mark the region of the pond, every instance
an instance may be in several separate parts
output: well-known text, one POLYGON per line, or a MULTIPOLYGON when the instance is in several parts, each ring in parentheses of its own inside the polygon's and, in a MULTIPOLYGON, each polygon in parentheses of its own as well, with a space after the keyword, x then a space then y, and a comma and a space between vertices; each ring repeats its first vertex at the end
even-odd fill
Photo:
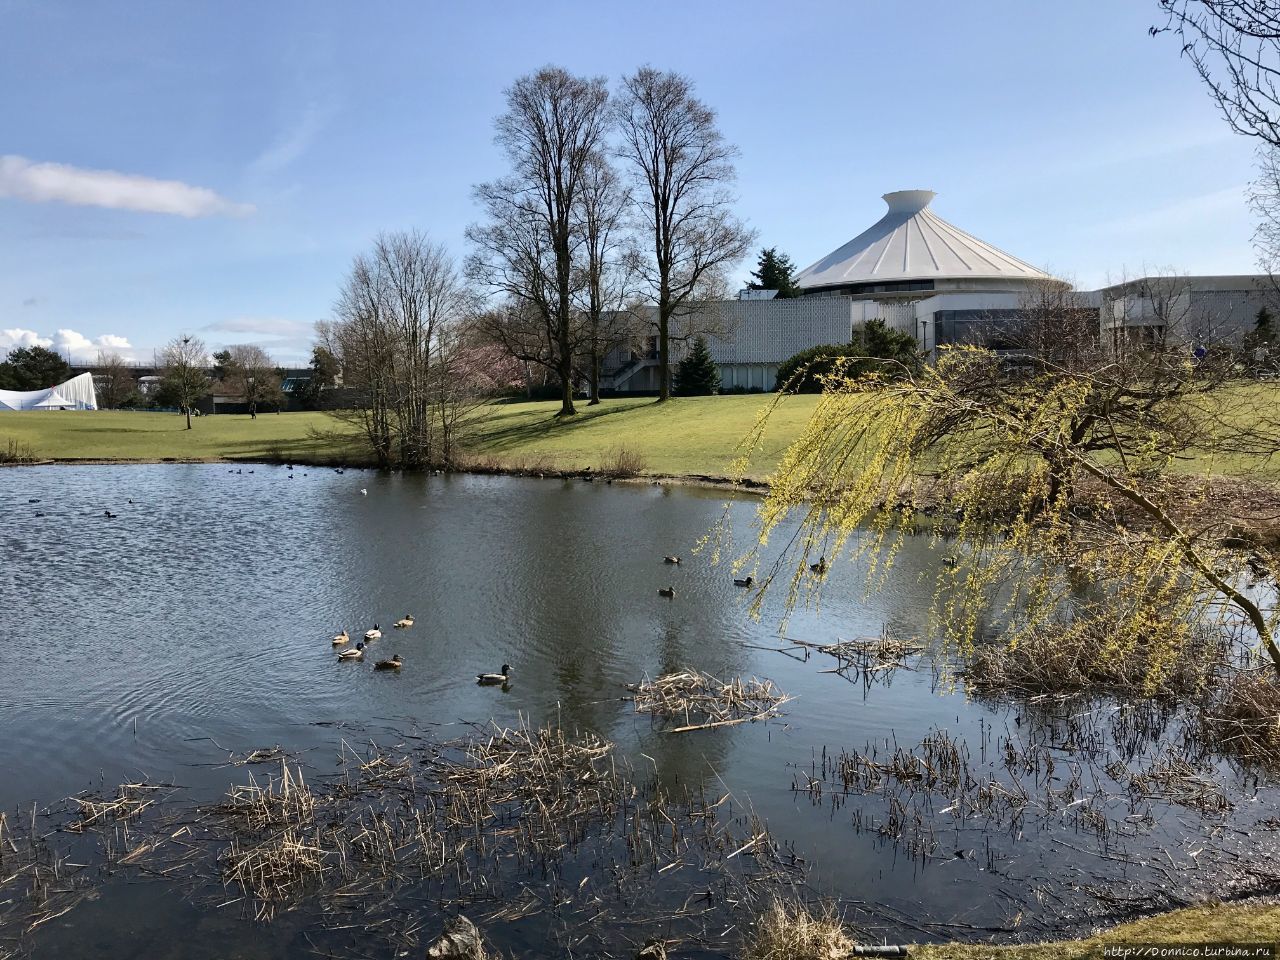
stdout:
MULTIPOLYGON (((0 470, 0 603, 6 635, 0 650, 0 806, 14 821, 50 818, 65 798, 130 782, 175 784, 176 804, 213 804, 233 785, 278 775, 280 767, 228 765, 229 758, 276 745, 321 777, 350 745, 464 737, 482 726, 555 725, 612 740, 638 779, 729 801, 736 817, 750 810, 804 876, 805 890, 841 903, 854 923, 889 942, 1066 934, 1114 916, 1277 883, 1262 865, 1277 850, 1276 789, 1266 780, 1188 746, 1189 722, 1178 709, 1101 698, 994 702, 971 698, 927 655, 863 678, 832 672, 833 659, 780 641, 781 597, 771 596, 753 621, 744 591, 694 547, 726 509, 724 493, 676 486, 462 476, 404 476, 300 467, 160 464, 149 466, 40 467, 0 470), (680 734, 664 733, 635 709, 622 685, 686 668, 770 679, 791 698, 779 719, 680 734), (385 633, 370 653, 404 658, 399 672, 337 661, 329 638, 343 626, 355 637, 377 623, 385 633), (857 754, 888 762, 899 748, 930 774, 918 782, 869 777, 857 754), (959 805, 931 783, 946 755, 973 796, 959 805), (509 686, 477 687, 474 675, 512 664, 509 686), (1175 789, 1149 772, 1193 759, 1175 789), (410 630, 391 629, 405 613, 416 617, 410 630)), ((233 896, 196 896, 153 873, 109 870, 95 880, 92 894, 21 939, 34 956, 190 952, 192 930, 210 955, 310 953, 323 944, 300 912, 283 909, 267 924, 233 896)), ((933 582, 946 548, 922 536, 906 543, 885 589, 869 594, 857 564, 835 563, 818 609, 797 610, 785 635, 824 644, 841 638, 926 635, 933 582)), ((486 924, 484 933, 507 950, 544 942, 548 920, 533 910, 486 924)), ((383 908, 419 919, 405 943, 438 933, 441 901, 404 886, 383 908)), ((750 540, 753 499, 727 504, 737 543, 750 540)), ((650 878, 675 905, 690 902, 679 870, 650 878)), ((397 944, 372 934, 361 955, 395 956, 397 944)), ((726 903, 706 909, 724 929, 742 921, 726 903)), ((598 917, 581 925, 608 943, 610 921, 598 917)), ((669 914, 654 933, 679 937, 669 914)))

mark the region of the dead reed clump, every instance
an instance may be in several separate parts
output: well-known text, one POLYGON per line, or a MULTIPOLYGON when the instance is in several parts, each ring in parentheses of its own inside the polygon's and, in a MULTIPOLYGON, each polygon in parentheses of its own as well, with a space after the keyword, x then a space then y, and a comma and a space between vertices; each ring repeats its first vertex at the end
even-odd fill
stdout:
POLYGON ((81 833, 93 826, 99 826, 108 822, 128 820, 138 817, 157 800, 157 794, 162 788, 158 785, 142 783, 126 783, 119 786, 114 797, 104 798, 85 794, 71 799, 79 806, 78 819, 66 825, 66 829, 73 833, 81 833))
POLYGON ((1086 628, 1042 628, 1018 639, 1017 645, 995 644, 978 646, 968 657, 962 673, 967 684, 981 691, 1015 691, 1035 693, 1058 693, 1095 688, 1124 689, 1161 697, 1193 695, 1204 690, 1229 657, 1232 641, 1221 632, 1208 629, 1194 631, 1185 641, 1171 649, 1162 643, 1136 644, 1129 651, 1116 652, 1113 639, 1099 624, 1086 628))
POLYGON ((220 858, 223 882, 236 884, 256 901, 257 920, 270 919, 274 914, 276 905, 297 897, 319 880, 325 869, 325 850, 314 840, 291 828, 261 843, 246 847, 236 838, 220 858))
POLYGON ((1200 720, 1207 739, 1223 752, 1270 769, 1280 768, 1280 684, 1265 672, 1243 671, 1236 674, 1226 683, 1217 699, 1202 710, 1200 720))
POLYGON ((666 724, 677 723, 674 727, 666 726, 665 732, 678 733, 756 721, 780 716, 780 708, 793 698, 782 693, 768 680, 734 678, 726 682, 702 672, 687 670, 625 686, 631 692, 636 712, 649 714, 666 724))
POLYGON ((616 479, 625 479, 637 477, 643 473, 647 467, 647 462, 643 454, 632 448, 623 445, 613 449, 601 463, 599 474, 605 477, 616 479))
POLYGON ((292 772, 287 764, 282 763, 281 778, 269 780, 266 786, 261 786, 251 776, 249 784, 233 786, 228 792, 226 800, 215 809, 216 813, 253 831, 280 826, 300 827, 313 822, 317 806, 316 796, 305 784, 301 768, 292 772))
POLYGON ((828 906, 815 913, 805 904, 797 900, 773 899, 756 919, 747 937, 742 954, 744 960, 842 960, 853 955, 855 944, 833 908, 828 906))
POLYGON ((1224 813, 1233 807, 1217 783, 1201 775, 1187 759, 1169 750, 1146 770, 1136 774, 1130 772, 1122 762, 1115 761, 1107 767, 1107 774, 1126 787, 1132 795, 1146 799, 1158 799, 1174 804, 1195 809, 1205 814, 1224 813))

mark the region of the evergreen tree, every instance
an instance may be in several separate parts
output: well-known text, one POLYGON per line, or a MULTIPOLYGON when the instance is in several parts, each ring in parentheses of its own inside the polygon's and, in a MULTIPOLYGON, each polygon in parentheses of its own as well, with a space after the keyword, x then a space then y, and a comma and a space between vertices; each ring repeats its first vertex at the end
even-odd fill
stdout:
POLYGON ((763 290, 776 290, 779 300, 797 296, 799 292, 795 286, 792 278, 795 268, 788 255, 778 252, 776 248, 762 248, 758 260, 757 269, 751 274, 757 282, 750 284, 750 289, 763 290))
POLYGON ((704 338, 700 336, 695 340, 692 350, 676 367, 674 381, 675 390, 678 395, 685 396, 710 395, 718 393, 720 385, 720 377, 718 367, 711 356, 704 338))
POLYGON ((70 379, 73 373, 70 366, 57 352, 38 346, 18 347, 11 350, 7 360, 7 376, 0 376, 14 385, 8 389, 27 391, 49 388, 70 379))
POLYGON ((1270 312, 1266 307, 1261 307, 1256 315, 1254 337, 1262 344, 1269 345, 1275 342, 1276 333, 1270 312))

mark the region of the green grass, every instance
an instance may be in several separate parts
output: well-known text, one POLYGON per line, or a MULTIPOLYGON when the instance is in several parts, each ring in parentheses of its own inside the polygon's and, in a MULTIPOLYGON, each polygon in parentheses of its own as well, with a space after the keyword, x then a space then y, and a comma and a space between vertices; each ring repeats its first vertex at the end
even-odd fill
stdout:
MULTIPOLYGON (((646 471, 672 475, 726 476, 741 444, 753 428, 757 414, 771 398, 762 394, 674 399, 661 405, 648 398, 606 400, 592 408, 579 403, 576 417, 557 419, 558 402, 509 404, 492 407, 474 440, 473 453, 508 461, 530 461, 545 456, 561 469, 602 466, 618 448, 628 448, 643 457, 646 471)), ((817 396, 788 397, 772 418, 762 451, 751 462, 749 474, 762 477, 770 473, 791 441, 798 435, 816 404, 817 396)))
POLYGON ((13 438, 20 445, 29 444, 37 458, 47 460, 96 460, 235 459, 252 460, 289 459, 318 462, 356 455, 355 446, 330 438, 313 438, 313 431, 347 430, 325 413, 262 414, 255 421, 247 415, 224 415, 194 418, 192 431, 185 430, 185 418, 175 414, 113 411, 88 411, 0 412, 0 446, 13 438))
MULTIPOLYGON (((681 398, 659 406, 651 398, 608 400, 592 408, 580 402, 575 418, 557 418, 558 402, 496 404, 486 409, 468 445, 470 458, 510 467, 539 462, 556 469, 600 468, 622 447, 641 455, 646 472, 680 475, 724 476, 768 395, 681 398)), ((246 415, 221 415, 197 418, 189 432, 180 415, 114 411, 0 412, 0 446, 12 438, 20 445, 29 444, 38 458, 49 460, 121 460, 156 461, 168 459, 295 460, 303 463, 358 462, 364 457, 348 426, 323 413, 262 414, 254 421, 246 415)), ((774 416, 763 451, 752 460, 751 475, 766 476, 809 417, 817 397, 790 397, 774 416)))
POLYGON ((1106 944, 1165 943, 1274 943, 1280 940, 1280 905, 1244 902, 1188 908, 1148 917, 1112 928, 1086 939, 1048 943, 1006 946, 970 945, 937 945, 913 947, 910 955, 919 960, 1070 960, 1086 957, 1100 957, 1106 944))

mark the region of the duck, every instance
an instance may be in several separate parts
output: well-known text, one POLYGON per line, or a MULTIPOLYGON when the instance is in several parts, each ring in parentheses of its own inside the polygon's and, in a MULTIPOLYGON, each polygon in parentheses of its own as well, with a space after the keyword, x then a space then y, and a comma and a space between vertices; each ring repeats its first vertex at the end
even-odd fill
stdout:
POLYGON ((381 638, 382 634, 378 624, 376 622, 372 628, 366 631, 364 635, 366 641, 375 640, 381 638))
POLYGON ((362 642, 358 642, 354 648, 341 651, 337 654, 340 661, 347 660, 358 660, 363 658, 364 652, 364 646, 362 642))
POLYGON ((402 661, 400 655, 396 654, 391 659, 379 661, 375 664, 375 669, 380 670, 399 670, 402 665, 402 661))
POLYGON ((117 515, 110 512, 110 509, 104 511, 104 517, 109 519, 113 519, 117 518, 117 515))
POLYGON ((944 567, 953 568, 957 566, 957 558, 951 556, 943 557, 942 563, 944 567))
POLYGON ((668 586, 667 588, 658 588, 658 594, 664 597, 670 598, 674 598, 675 594, 674 587, 668 586))
POLYGON ((477 683, 480 685, 497 685, 501 684, 505 685, 509 679, 510 665, 503 663, 500 673, 483 673, 477 675, 477 683))
POLYGON ((734 585, 740 587, 744 587, 748 588, 752 586, 754 581, 753 576, 748 576, 744 578, 734 578, 734 585))
POLYGON ((817 563, 810 564, 810 570, 815 573, 820 575, 825 574, 827 567, 827 563, 825 559, 825 555, 822 555, 817 563))
POLYGON ((368 492, 366 488, 361 488, 360 493, 363 496, 367 496, 368 492))
POLYGON ((413 615, 406 615, 396 622, 393 626, 401 629, 408 628, 414 625, 415 619, 413 615))
POLYGON ((673 564, 677 565, 681 563, 681 558, 678 556, 664 556, 664 562, 668 564, 673 564))
POLYGON ((350 638, 347 632, 344 628, 340 633, 332 637, 332 643, 336 646, 343 645, 349 642, 350 638))

